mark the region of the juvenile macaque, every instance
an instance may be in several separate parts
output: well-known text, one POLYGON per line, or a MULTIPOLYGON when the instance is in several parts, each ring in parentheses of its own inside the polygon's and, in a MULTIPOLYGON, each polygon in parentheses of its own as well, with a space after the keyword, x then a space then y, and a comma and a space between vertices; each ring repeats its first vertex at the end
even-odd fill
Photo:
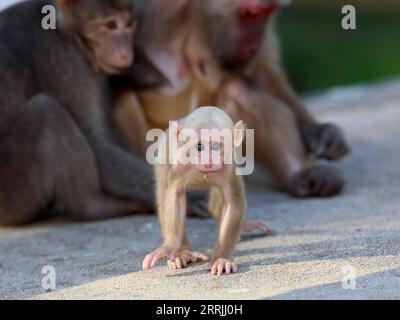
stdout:
POLYGON ((158 212, 162 231, 164 238, 164 244, 152 253, 146 256, 143 262, 143 269, 147 270, 154 267, 159 260, 168 258, 168 266, 173 269, 185 268, 189 263, 210 260, 206 255, 193 251, 189 243, 185 229, 186 209, 186 192, 190 189, 205 189, 210 190, 209 210, 219 223, 219 235, 209 267, 212 275, 230 274, 237 272, 237 266, 232 260, 235 247, 242 230, 247 232, 257 228, 266 233, 271 231, 267 225, 260 221, 251 221, 243 225, 247 208, 245 193, 245 189, 242 176, 238 174, 235 154, 238 148, 242 145, 245 134, 245 124, 241 121, 234 124, 229 116, 219 108, 211 107, 203 107, 198 109, 169 129, 158 145, 158 156, 164 155, 164 162, 155 166, 158 212))
POLYGON ((279 46, 274 26, 274 15, 284 5, 290 1, 282 0, 151 0, 143 4, 146 8, 143 23, 143 40, 140 44, 141 51, 165 79, 144 90, 132 88, 118 97, 116 113, 122 128, 130 136, 132 141, 143 149, 144 141, 136 131, 139 127, 145 132, 150 128, 167 128, 169 120, 183 117, 199 105, 217 105, 222 108, 235 120, 242 119, 251 129, 255 129, 255 156, 258 164, 269 171, 279 188, 297 197, 323 197, 335 195, 342 190, 344 180, 340 172, 331 166, 318 164, 317 159, 338 160, 350 151, 341 129, 334 125, 319 123, 308 111, 288 82, 280 62, 279 46))

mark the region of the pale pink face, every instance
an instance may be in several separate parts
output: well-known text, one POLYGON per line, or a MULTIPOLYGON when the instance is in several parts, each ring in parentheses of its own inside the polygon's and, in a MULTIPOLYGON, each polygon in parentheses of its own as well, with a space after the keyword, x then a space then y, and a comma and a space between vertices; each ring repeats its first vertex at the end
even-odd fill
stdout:
POLYGON ((222 141, 218 140, 213 140, 211 138, 205 141, 199 141, 195 148, 196 155, 198 160, 196 166, 198 170, 205 173, 214 172, 221 170, 224 164, 224 145, 222 141))
MULTIPOLYGON (((230 118, 219 109, 214 107, 204 107, 199 109, 186 118, 185 122, 185 127, 179 129, 177 122, 169 129, 170 138, 170 142, 177 138, 177 149, 175 153, 177 164, 186 168, 190 167, 202 173, 209 173, 221 171, 227 171, 233 164, 236 148, 242 145, 245 132, 245 124, 241 121, 233 125, 230 118)), ((169 152, 174 152, 171 148, 169 152)), ((174 147, 171 143, 170 148, 174 147)))

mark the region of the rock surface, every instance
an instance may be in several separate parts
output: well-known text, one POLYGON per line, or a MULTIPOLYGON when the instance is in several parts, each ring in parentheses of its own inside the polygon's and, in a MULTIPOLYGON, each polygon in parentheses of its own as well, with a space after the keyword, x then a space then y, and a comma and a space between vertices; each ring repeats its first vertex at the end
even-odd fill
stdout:
MULTIPOLYGON (((341 196, 328 199, 297 200, 272 190, 271 183, 257 175, 249 185, 249 217, 267 219, 275 231, 275 236, 243 239, 238 247, 237 258, 239 273, 231 276, 213 277, 207 273, 206 264, 198 264, 181 271, 170 271, 163 265, 145 273, 140 270, 142 257, 162 242, 156 217, 140 216, 88 224, 75 224, 59 219, 20 229, 6 228, 0 229, 0 298, 5 299, 261 299, 400 299, 400 79, 388 82, 358 87, 340 88, 306 99, 312 111, 324 121, 334 122, 343 127, 351 143, 353 151, 349 157, 337 164, 343 171, 348 181, 345 191, 341 196), (42 268, 46 265, 55 266, 57 290, 48 293, 42 287, 42 268), (354 284, 356 290, 344 289, 354 284), (356 276, 353 283, 352 274, 356 276)), ((192 242, 196 249, 209 252, 215 239, 216 227, 213 221, 189 220, 192 242)))

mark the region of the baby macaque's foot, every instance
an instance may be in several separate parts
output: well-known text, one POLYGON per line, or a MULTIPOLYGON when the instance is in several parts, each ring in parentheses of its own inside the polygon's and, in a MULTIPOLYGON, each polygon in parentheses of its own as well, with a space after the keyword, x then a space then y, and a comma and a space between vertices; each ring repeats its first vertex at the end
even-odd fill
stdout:
POLYGON ((175 260, 178 251, 173 248, 166 246, 162 246, 157 249, 151 253, 147 255, 146 256, 143 261, 142 267, 144 271, 148 270, 152 268, 156 265, 159 260, 167 259, 171 260, 175 260))
POLYGON ((272 234, 272 228, 264 222, 260 220, 246 220, 242 227, 241 235, 247 235, 253 231, 255 230, 259 230, 266 235, 268 235, 272 234))
POLYGON ((215 261, 210 263, 209 269, 211 270, 211 275, 216 275, 220 276, 223 274, 227 274, 236 273, 237 271, 237 266, 233 261, 228 259, 220 258, 215 261))
POLYGON ((183 249, 178 252, 174 260, 168 260, 168 267, 171 269, 181 269, 186 268, 188 264, 193 263, 200 261, 205 261, 203 262, 209 261, 209 257, 201 253, 193 251, 189 249, 183 249))

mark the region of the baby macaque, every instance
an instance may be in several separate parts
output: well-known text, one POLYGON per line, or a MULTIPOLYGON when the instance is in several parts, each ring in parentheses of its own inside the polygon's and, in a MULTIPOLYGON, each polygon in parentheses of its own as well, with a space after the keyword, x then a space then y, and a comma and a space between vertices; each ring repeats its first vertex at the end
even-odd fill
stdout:
POLYGON ((210 189, 209 210, 219 223, 219 233, 213 256, 209 265, 212 275, 230 274, 237 272, 237 267, 233 260, 233 253, 242 231, 248 232, 257 228, 266 234, 272 231, 263 221, 251 221, 244 223, 247 207, 243 178, 238 172, 235 157, 244 140, 246 129, 242 121, 234 124, 230 117, 221 109, 214 107, 203 107, 197 109, 184 119, 171 124, 165 135, 158 141, 157 150, 159 156, 163 156, 166 161, 155 165, 158 212, 162 231, 164 238, 164 244, 153 252, 147 255, 143 262, 143 271, 153 268, 159 260, 168 259, 168 266, 172 269, 181 269, 194 262, 211 260, 206 255, 192 250, 185 230, 186 208, 186 192, 190 189, 210 189))

